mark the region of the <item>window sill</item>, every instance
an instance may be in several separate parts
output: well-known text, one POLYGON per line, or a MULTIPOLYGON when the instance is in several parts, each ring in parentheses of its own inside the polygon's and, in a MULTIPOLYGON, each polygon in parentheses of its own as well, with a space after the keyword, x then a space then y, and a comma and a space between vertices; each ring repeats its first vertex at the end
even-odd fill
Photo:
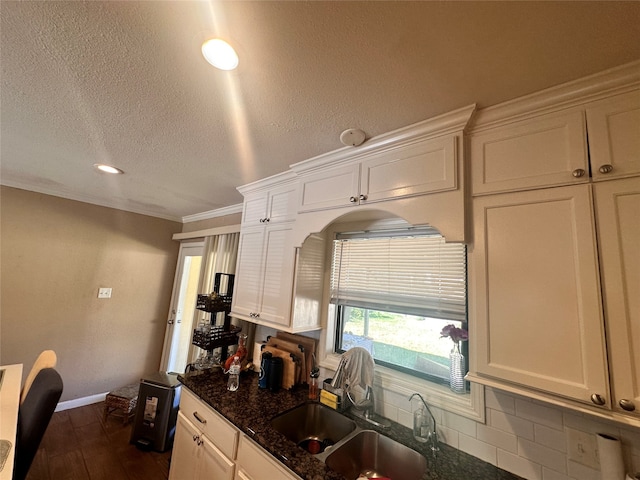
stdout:
MULTIPOLYGON (((451 413, 456 414, 480 422, 485 423, 484 386, 472 383, 470 392, 465 394, 455 394, 447 386, 435 384, 423 379, 419 378, 381 366, 376 365, 374 379, 375 386, 379 386, 385 391, 389 391, 404 396, 407 400, 412 393, 420 393, 429 405, 451 413)), ((320 366, 332 372, 336 371, 341 355, 326 351, 324 358, 320 362, 320 366)))

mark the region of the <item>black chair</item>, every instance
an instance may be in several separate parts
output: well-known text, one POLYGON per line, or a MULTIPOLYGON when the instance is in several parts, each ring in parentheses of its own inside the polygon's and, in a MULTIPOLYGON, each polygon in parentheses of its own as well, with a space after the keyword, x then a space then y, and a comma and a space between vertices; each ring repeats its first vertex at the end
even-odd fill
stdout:
POLYGON ((43 368, 36 376, 23 402, 19 407, 15 453, 14 474, 13 480, 21 480, 25 479, 59 400, 63 389, 62 378, 54 368, 43 368))

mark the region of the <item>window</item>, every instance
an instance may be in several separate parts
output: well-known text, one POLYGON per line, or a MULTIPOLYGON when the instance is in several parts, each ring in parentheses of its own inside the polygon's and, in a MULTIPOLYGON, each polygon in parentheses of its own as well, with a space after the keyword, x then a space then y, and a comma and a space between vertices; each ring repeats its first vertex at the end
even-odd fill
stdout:
MULTIPOLYGON (((449 378, 448 357, 453 344, 449 339, 439 338, 444 325, 453 324, 467 329, 466 248, 461 244, 448 244, 437 231, 427 228, 415 228, 408 230, 376 232, 340 233, 334 239, 331 278, 331 303, 335 305, 336 319, 335 351, 341 353, 354 346, 362 346, 371 352, 378 365, 382 365, 439 383, 447 383, 449 378)), ((467 344, 463 341, 463 353, 467 355, 467 344)))

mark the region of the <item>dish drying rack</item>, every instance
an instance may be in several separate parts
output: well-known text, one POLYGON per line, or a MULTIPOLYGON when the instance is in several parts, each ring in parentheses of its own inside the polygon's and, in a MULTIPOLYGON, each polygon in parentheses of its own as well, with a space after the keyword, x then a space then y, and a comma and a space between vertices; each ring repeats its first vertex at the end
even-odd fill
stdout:
POLYGON ((238 338, 241 328, 231 325, 231 319, 230 315, 235 274, 216 273, 214 279, 213 293, 204 295, 200 294, 197 296, 196 309, 210 313, 209 326, 207 331, 202 331, 198 328, 194 329, 193 334, 192 344, 206 351, 211 355, 213 350, 217 348, 221 348, 220 360, 222 364, 228 358, 228 346, 237 344, 238 338), (226 292, 221 294, 220 290, 223 276, 227 278, 226 292), (218 314, 224 312, 224 319, 221 325, 216 325, 218 314))

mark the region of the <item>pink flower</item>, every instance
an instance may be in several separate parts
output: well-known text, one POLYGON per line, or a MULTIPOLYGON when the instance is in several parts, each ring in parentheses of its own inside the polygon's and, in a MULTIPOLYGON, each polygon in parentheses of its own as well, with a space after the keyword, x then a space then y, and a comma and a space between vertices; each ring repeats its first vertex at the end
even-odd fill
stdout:
POLYGON ((441 334, 441 338, 447 337, 451 338, 452 341, 456 343, 468 340, 468 333, 466 329, 460 328, 455 327, 453 324, 449 324, 442 329, 441 334))

